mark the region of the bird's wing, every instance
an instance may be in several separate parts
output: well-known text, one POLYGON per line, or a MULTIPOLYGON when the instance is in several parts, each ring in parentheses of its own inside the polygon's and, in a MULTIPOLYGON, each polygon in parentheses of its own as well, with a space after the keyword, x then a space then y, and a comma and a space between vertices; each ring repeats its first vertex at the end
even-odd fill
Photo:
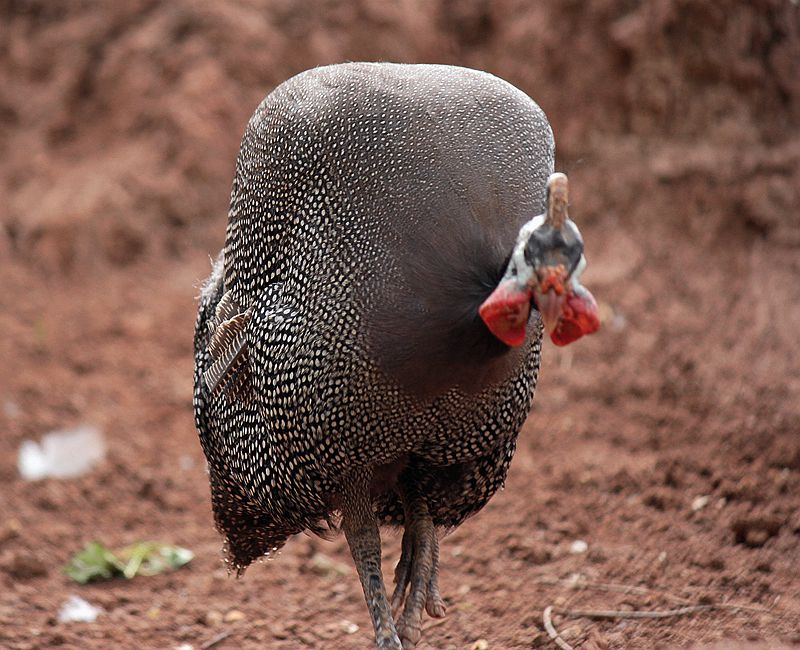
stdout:
POLYGON ((277 406, 289 393, 294 401, 304 389, 312 390, 321 368, 321 356, 313 343, 316 337, 314 329, 300 314, 286 294, 282 283, 274 283, 261 292, 248 306, 238 305, 231 290, 225 292, 217 305, 213 316, 207 320, 206 359, 202 375, 205 388, 214 398, 224 394, 229 400, 248 404, 258 395, 262 395, 262 405, 277 406))

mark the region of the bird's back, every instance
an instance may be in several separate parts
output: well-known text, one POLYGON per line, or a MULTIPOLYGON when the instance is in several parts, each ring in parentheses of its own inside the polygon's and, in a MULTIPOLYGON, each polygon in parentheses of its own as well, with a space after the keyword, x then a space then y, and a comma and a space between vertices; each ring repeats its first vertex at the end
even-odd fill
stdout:
POLYGON ((371 348, 386 368, 401 365, 417 352, 427 359, 452 331, 454 321, 469 317, 485 291, 497 282, 521 224, 542 211, 544 182, 553 169, 553 141, 547 119, 535 103, 518 89, 487 73, 452 66, 360 63, 323 67, 297 75, 271 93, 252 117, 243 141, 233 192, 226 252, 226 289, 232 289, 242 305, 271 284, 282 283, 297 305, 324 321, 338 321, 342 310, 324 308, 352 304, 365 319, 360 328, 371 330, 371 348))

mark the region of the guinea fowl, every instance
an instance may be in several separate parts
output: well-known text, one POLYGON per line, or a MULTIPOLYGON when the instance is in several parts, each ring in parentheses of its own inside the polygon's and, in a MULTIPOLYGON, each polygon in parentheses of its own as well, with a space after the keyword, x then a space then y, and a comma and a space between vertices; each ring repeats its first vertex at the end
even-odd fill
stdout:
POLYGON ((436 618, 446 610, 438 589, 438 530, 453 528, 481 509, 505 480, 520 428, 528 414, 538 370, 543 324, 555 342, 562 345, 598 328, 596 304, 577 280, 585 264, 581 235, 566 213, 566 176, 553 173, 553 137, 544 113, 526 94, 488 73, 450 66, 352 63, 312 69, 281 84, 258 107, 246 129, 236 167, 225 245, 201 294, 195 337, 195 416, 208 465, 216 526, 226 537, 228 560, 239 574, 255 559, 277 551, 293 533, 344 531, 360 578, 380 649, 411 648, 419 641, 423 611, 436 618), (380 524, 403 526, 402 549, 390 601, 381 575, 380 524))

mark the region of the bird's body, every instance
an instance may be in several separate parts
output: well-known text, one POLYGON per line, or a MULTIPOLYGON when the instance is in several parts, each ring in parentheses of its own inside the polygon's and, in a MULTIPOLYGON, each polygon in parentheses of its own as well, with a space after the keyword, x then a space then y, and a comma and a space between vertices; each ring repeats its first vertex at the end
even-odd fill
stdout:
MULTIPOLYGON (((512 349, 496 339, 478 316, 478 309, 502 277, 521 226, 544 209, 545 183, 553 168, 553 140, 547 120, 536 104, 516 88, 486 73, 454 67, 380 64, 347 64, 310 70, 282 84, 261 103, 246 129, 236 170, 225 247, 202 293, 195 339, 195 412, 202 445, 208 459, 216 523, 227 539, 230 559, 237 571, 282 545, 291 534, 319 529, 339 511, 367 594, 375 535, 367 509, 385 523, 451 528, 481 508, 504 481, 520 428, 528 412, 537 374, 542 332, 539 317, 529 320, 526 344, 512 349)), ((381 629, 373 612, 380 647, 399 648, 392 626, 381 629)), ((419 630, 400 635, 409 648, 419 630)), ((405 628, 415 627, 416 610, 406 616, 405 628)), ((427 611, 444 614, 438 600, 427 611)), ((438 598, 434 583, 427 597, 438 598)))

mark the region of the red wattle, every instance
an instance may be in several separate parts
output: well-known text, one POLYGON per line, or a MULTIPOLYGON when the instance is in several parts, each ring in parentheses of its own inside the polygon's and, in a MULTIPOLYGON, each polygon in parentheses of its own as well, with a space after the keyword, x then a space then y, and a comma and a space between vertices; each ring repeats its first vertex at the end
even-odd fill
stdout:
POLYGON ((479 314, 491 333, 505 344, 514 347, 522 345, 525 341, 527 330, 527 323, 530 310, 530 292, 526 290, 519 290, 516 280, 506 280, 497 286, 492 293, 479 308, 479 314))
POLYGON ((573 293, 568 296, 563 308, 562 317, 558 325, 551 333, 551 339, 557 346, 564 346, 575 341, 585 335, 594 333, 599 329, 600 323, 598 309, 595 299, 589 291, 584 289, 581 293, 573 293))

